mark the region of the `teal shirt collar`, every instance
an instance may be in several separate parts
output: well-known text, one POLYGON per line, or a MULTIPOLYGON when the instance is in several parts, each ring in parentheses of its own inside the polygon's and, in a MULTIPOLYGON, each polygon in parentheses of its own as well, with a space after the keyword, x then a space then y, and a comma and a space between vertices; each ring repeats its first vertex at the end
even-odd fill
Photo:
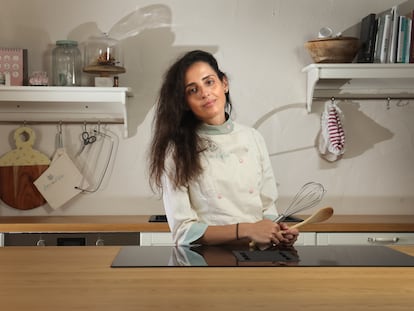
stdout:
POLYGON ((208 125, 210 124, 203 123, 199 129, 199 132, 203 134, 212 135, 216 135, 227 134, 232 132, 234 128, 234 125, 230 117, 222 124, 220 125, 208 125))

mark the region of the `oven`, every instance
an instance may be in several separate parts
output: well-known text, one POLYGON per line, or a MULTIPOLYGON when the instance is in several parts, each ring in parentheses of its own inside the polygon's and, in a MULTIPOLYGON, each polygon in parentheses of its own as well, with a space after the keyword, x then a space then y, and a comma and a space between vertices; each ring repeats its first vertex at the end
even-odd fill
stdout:
POLYGON ((122 245, 120 246, 129 245, 139 245, 139 232, 99 232, 77 233, 20 233, 4 233, 3 240, 4 246, 89 246, 122 245))

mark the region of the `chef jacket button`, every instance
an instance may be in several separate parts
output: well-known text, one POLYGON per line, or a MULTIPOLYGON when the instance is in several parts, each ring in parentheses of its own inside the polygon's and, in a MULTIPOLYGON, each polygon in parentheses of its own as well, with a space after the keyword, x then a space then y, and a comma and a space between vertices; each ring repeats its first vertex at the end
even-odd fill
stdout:
POLYGON ((222 199, 222 195, 220 194, 218 194, 217 197, 218 199, 222 199))
POLYGON ((250 188, 249 191, 249 193, 253 193, 254 192, 254 188, 250 188))
POLYGON ((239 162, 242 163, 245 161, 243 159, 239 159, 239 162))

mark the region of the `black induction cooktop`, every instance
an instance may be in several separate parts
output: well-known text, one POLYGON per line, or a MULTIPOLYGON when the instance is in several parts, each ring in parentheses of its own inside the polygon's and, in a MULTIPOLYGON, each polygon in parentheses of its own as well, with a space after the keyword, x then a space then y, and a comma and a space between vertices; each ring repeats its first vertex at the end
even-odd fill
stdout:
POLYGON ((111 267, 115 268, 126 267, 197 267, 204 266, 227 267, 258 266, 321 267, 348 266, 381 267, 409 267, 414 266, 414 257, 383 246, 335 245, 337 246, 298 246, 287 248, 274 247, 266 250, 244 249, 222 246, 198 246, 186 247, 164 246, 123 246, 113 261, 111 267))
MULTIPOLYGON (((168 222, 166 215, 160 214, 162 215, 150 215, 148 221, 151 222, 168 222)), ((303 220, 304 219, 294 216, 287 216, 284 220, 283 218, 283 222, 302 222, 303 220)))

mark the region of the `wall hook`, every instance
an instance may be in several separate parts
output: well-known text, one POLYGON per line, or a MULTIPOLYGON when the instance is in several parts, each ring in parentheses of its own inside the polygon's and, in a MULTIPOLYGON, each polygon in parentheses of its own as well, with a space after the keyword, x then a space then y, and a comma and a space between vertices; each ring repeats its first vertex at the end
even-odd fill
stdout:
POLYGON ((387 103, 386 101, 386 109, 389 110, 390 109, 390 105, 391 99, 392 98, 388 97, 386 99, 387 103))

